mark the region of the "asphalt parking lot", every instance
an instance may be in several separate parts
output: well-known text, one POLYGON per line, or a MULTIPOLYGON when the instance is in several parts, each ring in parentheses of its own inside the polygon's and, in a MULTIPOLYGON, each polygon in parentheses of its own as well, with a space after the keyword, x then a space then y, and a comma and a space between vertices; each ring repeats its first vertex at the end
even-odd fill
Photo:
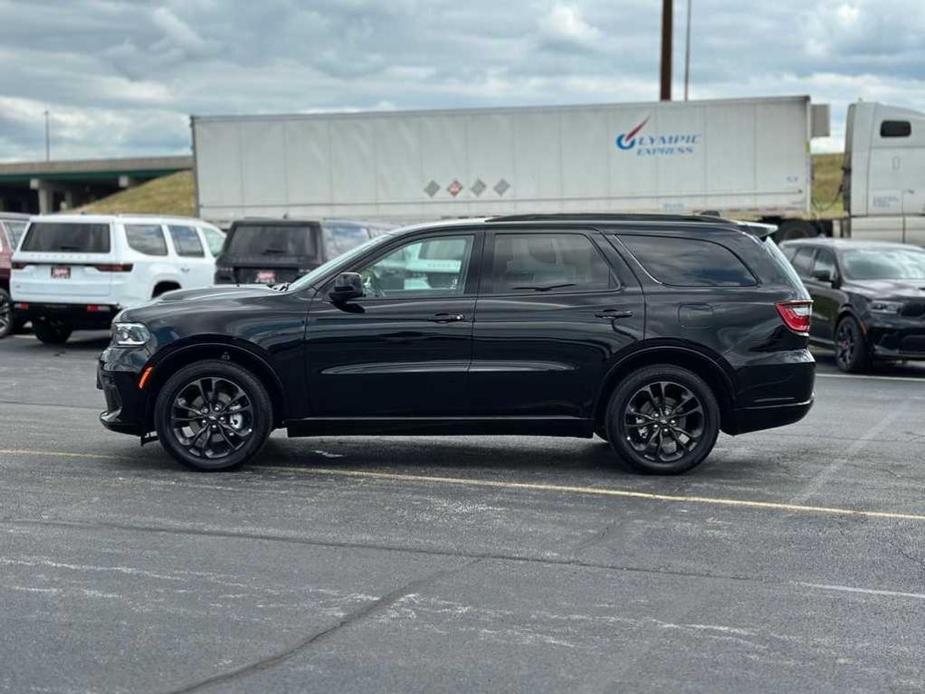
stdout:
POLYGON ((821 354, 816 406, 807 419, 791 427, 720 440, 708 463, 680 478, 634 476, 615 465, 608 446, 600 441, 480 437, 271 439, 259 463, 236 473, 208 475, 183 471, 157 446, 107 432, 96 422, 103 398, 94 385, 95 358, 107 339, 90 333, 59 349, 22 335, 0 341, 0 689, 18 692, 360 691, 917 691, 925 688, 925 367, 903 365, 860 378, 836 373, 830 357, 821 354))

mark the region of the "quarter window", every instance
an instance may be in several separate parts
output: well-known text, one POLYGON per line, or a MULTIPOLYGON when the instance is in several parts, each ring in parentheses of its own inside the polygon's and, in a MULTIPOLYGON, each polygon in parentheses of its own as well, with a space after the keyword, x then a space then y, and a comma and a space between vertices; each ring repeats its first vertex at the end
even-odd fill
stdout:
POLYGON ((168 251, 162 227, 159 225, 149 224, 151 225, 125 225, 126 238, 130 247, 134 250, 145 255, 156 256, 166 256, 168 251))
POLYGON ((194 228, 183 226, 169 226, 168 228, 175 248, 179 256, 184 257, 204 257, 205 255, 201 242, 194 228))
POLYGON ((736 255, 720 244, 708 241, 672 237, 623 235, 619 238, 651 276, 664 285, 686 287, 725 287, 754 286, 756 281, 753 275, 736 255))
POLYGON ((586 235, 574 233, 549 233, 529 234, 499 233, 495 235, 490 289, 491 293, 526 293, 591 290, 605 290, 616 286, 609 267, 598 250, 586 235))
POLYGON ((439 237, 415 241, 394 250, 360 271, 367 297, 388 297, 419 296, 423 297, 460 295, 464 293, 473 242, 472 235, 451 237, 439 237))

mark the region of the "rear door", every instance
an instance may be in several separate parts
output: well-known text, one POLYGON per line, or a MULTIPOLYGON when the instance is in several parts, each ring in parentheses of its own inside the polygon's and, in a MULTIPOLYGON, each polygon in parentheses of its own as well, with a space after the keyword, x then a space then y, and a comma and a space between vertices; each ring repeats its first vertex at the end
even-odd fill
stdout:
POLYGON ((615 354, 643 337, 645 306, 640 285, 616 252, 596 230, 510 230, 498 230, 488 234, 473 335, 473 358, 469 373, 473 416, 521 416, 590 417, 596 395, 615 354))
POLYGON ((109 223, 58 221, 34 221, 28 228, 16 258, 17 265, 23 265, 15 271, 12 285, 14 299, 65 303, 106 302, 102 301, 110 295, 113 275, 112 268, 119 263, 119 251, 109 223))

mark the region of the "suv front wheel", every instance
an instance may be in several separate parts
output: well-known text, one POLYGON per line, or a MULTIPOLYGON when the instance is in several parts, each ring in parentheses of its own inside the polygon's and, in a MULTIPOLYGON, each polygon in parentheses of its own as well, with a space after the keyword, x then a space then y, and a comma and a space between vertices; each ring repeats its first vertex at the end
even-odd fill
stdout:
POLYGON ((667 364, 641 368, 624 379, 613 392, 606 414, 608 441, 621 458, 635 471, 653 474, 677 474, 685 472, 700 464, 713 449, 720 429, 720 413, 716 398, 709 385, 694 373, 681 367, 667 364))
POLYGON ((158 437, 163 446, 173 457, 186 466, 203 471, 227 470, 241 465, 256 455, 270 434, 273 418, 271 400, 263 384, 251 372, 231 362, 208 360, 186 366, 170 377, 161 389, 155 402, 154 419, 158 437))

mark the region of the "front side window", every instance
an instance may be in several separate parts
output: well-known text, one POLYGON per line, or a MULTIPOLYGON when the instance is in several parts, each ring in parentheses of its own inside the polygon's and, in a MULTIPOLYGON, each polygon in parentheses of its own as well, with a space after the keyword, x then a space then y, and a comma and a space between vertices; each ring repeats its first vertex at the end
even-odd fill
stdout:
POLYGON ((473 243, 473 235, 442 237, 420 240, 407 244, 380 258, 361 270, 365 292, 368 297, 386 297, 419 296, 423 297, 460 295, 464 293, 473 243))
POLYGON ((674 237, 621 235, 620 239, 638 261, 653 278, 665 285, 684 287, 739 287, 757 285, 754 276, 735 254, 720 244, 709 241, 674 237))
POLYGON ((826 250, 819 250, 815 259, 813 272, 814 276, 823 272, 827 272, 830 277, 835 278, 837 274, 837 271, 835 259, 832 253, 826 250))
POLYGON ((592 290, 605 290, 615 286, 609 267, 595 246, 587 236, 577 233, 546 233, 531 234, 511 233, 499 233, 495 236, 490 287, 492 293, 525 293, 592 290))
POLYGON ((183 226, 174 226, 172 225, 168 227, 175 248, 178 255, 182 257, 204 257, 205 255, 201 242, 194 228, 183 226))
POLYGON ((210 252, 213 256, 218 256, 222 251, 225 239, 225 235, 213 229, 204 226, 201 230, 204 236, 210 252))
POLYGON ((324 223, 322 227, 323 239, 326 259, 331 259, 337 257, 350 250, 363 244, 371 238, 369 231, 366 227, 356 224, 334 223, 324 223))
POLYGON ((125 225, 126 239, 131 249, 143 254, 153 256, 164 256, 168 255, 167 245, 161 225, 155 224, 146 224, 144 225, 125 225))

